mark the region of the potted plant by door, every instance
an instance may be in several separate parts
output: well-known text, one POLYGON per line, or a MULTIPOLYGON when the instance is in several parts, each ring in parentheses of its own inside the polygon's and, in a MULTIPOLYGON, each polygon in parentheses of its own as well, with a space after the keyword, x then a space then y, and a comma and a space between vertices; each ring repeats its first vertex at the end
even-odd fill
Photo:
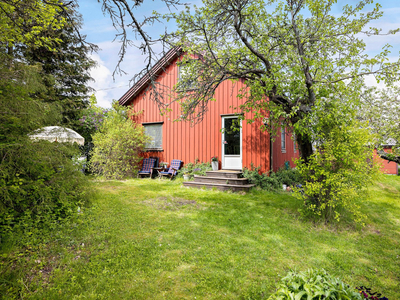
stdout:
POLYGON ((218 164, 218 158, 217 156, 213 156, 211 159, 211 163, 213 171, 217 171, 219 169, 218 164))

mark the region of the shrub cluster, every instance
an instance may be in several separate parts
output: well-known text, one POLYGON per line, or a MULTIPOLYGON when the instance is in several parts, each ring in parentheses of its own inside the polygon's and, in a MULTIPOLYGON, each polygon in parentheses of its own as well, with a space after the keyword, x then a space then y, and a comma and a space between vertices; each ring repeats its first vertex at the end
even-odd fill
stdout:
POLYGON ((194 163, 188 163, 183 166, 179 171, 177 175, 177 177, 183 177, 183 174, 198 175, 204 176, 206 175, 206 171, 211 171, 212 169, 211 164, 208 162, 203 162, 201 163, 197 161, 194 163))
POLYGON ((117 102, 113 102, 112 110, 108 111, 107 116, 102 122, 99 130, 92 135, 93 144, 93 148, 91 152, 90 169, 95 175, 103 176, 109 179, 118 179, 135 176, 138 170, 139 163, 142 159, 139 154, 143 151, 146 143, 150 139, 145 134, 143 127, 133 122, 129 117, 135 115, 126 108, 121 106, 117 102))
POLYGON ((72 157, 79 154, 78 148, 74 146, 60 143, 51 143, 47 141, 41 141, 33 142, 29 140, 20 140, 20 143, 9 147, 0 147, 0 154, 2 158, 0 166, 0 234, 13 231, 17 228, 28 228, 33 226, 38 229, 46 225, 50 221, 59 220, 69 216, 89 200, 89 191, 87 182, 78 165, 74 164, 72 157))
POLYGON ((255 185, 260 188, 271 191, 274 191, 282 189, 282 185, 285 184, 289 186, 294 186, 300 183, 302 183, 302 179, 299 173, 296 169, 286 169, 282 168, 276 172, 264 173, 260 174, 260 167, 256 167, 252 164, 250 169, 244 168, 243 171, 243 177, 248 179, 250 183, 255 185))

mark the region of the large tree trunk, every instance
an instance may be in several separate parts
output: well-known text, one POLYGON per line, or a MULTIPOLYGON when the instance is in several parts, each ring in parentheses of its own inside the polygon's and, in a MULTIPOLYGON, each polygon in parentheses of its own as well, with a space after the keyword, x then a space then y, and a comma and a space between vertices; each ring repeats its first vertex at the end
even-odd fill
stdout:
POLYGON ((300 156, 304 161, 305 164, 308 164, 310 156, 313 154, 313 149, 311 140, 309 136, 297 134, 296 136, 296 140, 300 151, 300 156))

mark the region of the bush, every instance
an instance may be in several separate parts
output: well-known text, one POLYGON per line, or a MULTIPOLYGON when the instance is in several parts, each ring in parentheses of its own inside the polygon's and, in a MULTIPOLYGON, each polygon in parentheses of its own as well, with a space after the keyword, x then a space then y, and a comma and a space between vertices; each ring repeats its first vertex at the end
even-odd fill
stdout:
POLYGON ((0 154, 2 158, 0 166, 0 232, 11 232, 17 227, 23 228, 34 227, 39 228, 45 226, 48 222, 65 218, 76 212, 79 206, 83 206, 89 201, 89 190, 86 178, 79 170, 78 166, 73 163, 72 157, 79 154, 79 148, 71 145, 43 141, 33 142, 29 140, 20 140, 19 144, 11 146, 0 148, 0 154))
POLYGON ((206 171, 211 171, 212 169, 211 165, 210 163, 202 162, 204 163, 196 162, 194 163, 188 163, 183 166, 178 172, 177 177, 183 177, 183 174, 187 174, 204 176, 206 175, 206 171))
POLYGON ((327 300, 362 300, 362 298, 355 288, 349 286, 339 279, 329 275, 323 270, 312 270, 312 269, 305 272, 298 272, 292 271, 287 274, 281 281, 276 292, 269 297, 268 300, 290 300, 294 299, 299 300, 307 300, 305 299, 316 300, 322 299, 327 300))
POLYGON ((298 170, 293 168, 294 169, 289 169, 281 168, 283 169, 279 169, 276 173, 271 173, 270 177, 276 178, 280 185, 285 184, 289 186, 295 186, 298 184, 303 182, 302 178, 298 170))
POLYGON ((255 184, 256 186, 266 190, 273 191, 281 190, 283 184, 294 186, 297 184, 302 182, 301 177, 299 173, 296 169, 280 169, 277 173, 271 172, 269 176, 268 173, 259 174, 260 167, 256 167, 252 164, 250 169, 244 168, 243 171, 243 177, 248 179, 250 184, 255 184))
POLYGON ((368 128, 362 128, 366 125, 345 116, 354 112, 350 108, 348 113, 343 105, 333 102, 324 104, 321 108, 325 117, 315 120, 315 138, 317 150, 306 162, 300 159, 297 162, 297 167, 300 173, 306 180, 302 193, 297 196, 304 201, 305 207, 303 213, 311 213, 318 218, 322 218, 326 222, 335 220, 339 221, 343 214, 350 214, 353 220, 362 224, 366 216, 361 211, 357 202, 366 197, 368 185, 372 183, 378 173, 378 168, 373 163, 373 146, 373 139, 368 128))
POLYGON ((142 158, 138 155, 144 150, 145 144, 149 138, 145 136, 143 127, 135 123, 128 118, 128 113, 126 108, 120 106, 116 103, 113 103, 113 110, 108 112, 107 118, 103 122, 99 131, 92 136, 94 146, 91 154, 90 169, 93 173, 109 179, 119 179, 127 177, 133 177, 136 173, 138 169, 138 165, 142 158))

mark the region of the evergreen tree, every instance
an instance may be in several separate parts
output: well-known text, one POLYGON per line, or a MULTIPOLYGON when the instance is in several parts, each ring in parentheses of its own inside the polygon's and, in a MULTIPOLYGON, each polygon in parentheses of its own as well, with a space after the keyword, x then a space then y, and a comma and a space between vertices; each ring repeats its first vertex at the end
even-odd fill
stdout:
POLYGON ((48 30, 44 34, 56 41, 54 45, 55 51, 45 47, 36 47, 26 46, 21 49, 21 55, 31 64, 41 63, 42 69, 42 73, 46 90, 36 94, 36 97, 43 99, 45 102, 56 103, 59 107, 62 114, 61 124, 74 129, 78 129, 78 120, 81 114, 81 110, 87 107, 89 103, 89 94, 92 89, 87 85, 93 79, 90 75, 90 69, 96 65, 95 61, 90 57, 91 51, 96 51, 97 47, 93 45, 85 43, 84 36, 80 36, 77 30, 81 28, 82 22, 82 18, 72 7, 68 11, 70 21, 63 28, 55 30, 48 30))

